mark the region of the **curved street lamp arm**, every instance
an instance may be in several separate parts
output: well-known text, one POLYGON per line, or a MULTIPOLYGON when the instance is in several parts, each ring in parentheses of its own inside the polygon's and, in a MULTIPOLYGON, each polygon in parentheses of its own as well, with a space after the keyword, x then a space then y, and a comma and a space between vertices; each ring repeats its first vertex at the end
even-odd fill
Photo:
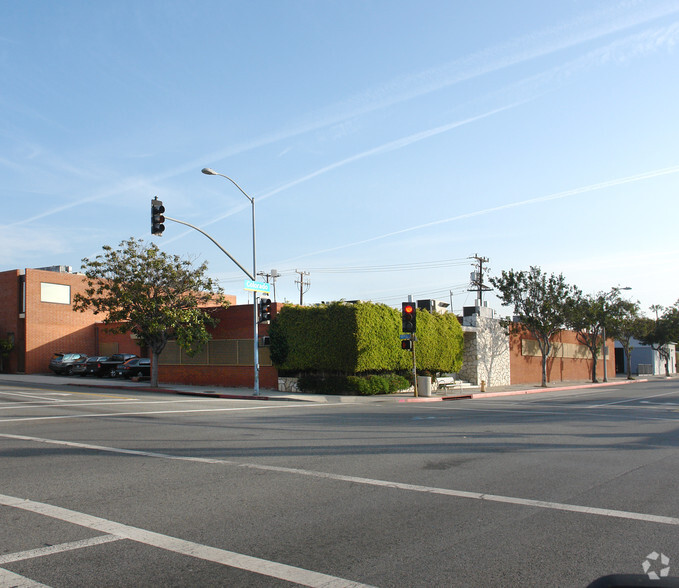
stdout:
POLYGON ((228 180, 239 189, 239 190, 250 202, 254 204, 254 198, 249 196, 239 185, 237 182, 228 176, 222 174, 215 171, 210 168, 204 168, 200 171, 207 175, 215 175, 220 176, 228 180))
POLYGON ((201 229, 189 223, 180 220, 165 216, 165 219, 187 226, 196 230, 204 235, 208 238, 224 253, 252 280, 254 281, 257 279, 248 271, 227 251, 211 236, 207 233, 201 229))

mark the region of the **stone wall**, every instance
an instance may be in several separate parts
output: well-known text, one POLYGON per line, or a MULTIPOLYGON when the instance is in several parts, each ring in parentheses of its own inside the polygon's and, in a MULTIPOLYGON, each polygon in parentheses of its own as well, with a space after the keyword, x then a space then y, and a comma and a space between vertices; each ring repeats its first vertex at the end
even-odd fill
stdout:
POLYGON ((464 317, 463 322, 464 342, 463 365, 458 374, 461 379, 475 385, 479 385, 484 380, 487 386, 498 386, 510 384, 510 355, 509 338, 499 319, 493 317, 491 311, 464 317))

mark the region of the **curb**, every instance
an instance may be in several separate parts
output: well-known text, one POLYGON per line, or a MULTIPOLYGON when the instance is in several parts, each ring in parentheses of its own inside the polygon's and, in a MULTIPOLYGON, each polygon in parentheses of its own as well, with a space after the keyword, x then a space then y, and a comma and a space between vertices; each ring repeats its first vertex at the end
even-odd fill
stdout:
MULTIPOLYGON (((139 387, 112 384, 108 385, 104 384, 98 384, 97 388, 113 390, 153 392, 190 396, 226 399, 251 400, 272 401, 287 401, 314 402, 314 400, 309 400, 301 398, 295 398, 287 396, 276 396, 233 394, 213 392, 211 391, 197 391, 181 390, 169 388, 139 387)), ((79 387, 89 387, 84 383, 69 383, 68 386, 79 387)))
POLYGON ((426 402, 445 401, 467 399, 482 399, 507 396, 520 395, 537 394, 549 392, 606 387, 648 382, 648 379, 637 379, 612 382, 583 384, 568 386, 550 387, 533 389, 515 390, 494 392, 474 393, 467 395, 432 397, 422 397, 403 399, 399 399, 399 402, 426 402))

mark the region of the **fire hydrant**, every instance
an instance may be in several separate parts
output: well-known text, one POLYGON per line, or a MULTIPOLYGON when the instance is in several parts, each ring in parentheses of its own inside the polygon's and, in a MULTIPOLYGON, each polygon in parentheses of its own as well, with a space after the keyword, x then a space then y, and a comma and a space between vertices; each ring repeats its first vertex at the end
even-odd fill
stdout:
POLYGON ((486 392, 486 382, 485 380, 481 380, 480 387, 480 392, 486 392))

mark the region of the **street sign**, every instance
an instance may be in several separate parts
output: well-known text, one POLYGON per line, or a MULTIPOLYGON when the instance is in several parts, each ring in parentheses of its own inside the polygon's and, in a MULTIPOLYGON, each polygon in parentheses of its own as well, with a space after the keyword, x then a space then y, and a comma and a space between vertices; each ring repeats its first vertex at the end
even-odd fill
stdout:
POLYGON ((408 333, 409 334, 401 334, 399 337, 399 339, 404 340, 411 340, 411 338, 412 334, 408 333))
POLYGON ((271 284, 264 282, 260 282, 252 280, 245 280, 244 289, 248 291, 260 292, 269 294, 271 291, 271 284))

